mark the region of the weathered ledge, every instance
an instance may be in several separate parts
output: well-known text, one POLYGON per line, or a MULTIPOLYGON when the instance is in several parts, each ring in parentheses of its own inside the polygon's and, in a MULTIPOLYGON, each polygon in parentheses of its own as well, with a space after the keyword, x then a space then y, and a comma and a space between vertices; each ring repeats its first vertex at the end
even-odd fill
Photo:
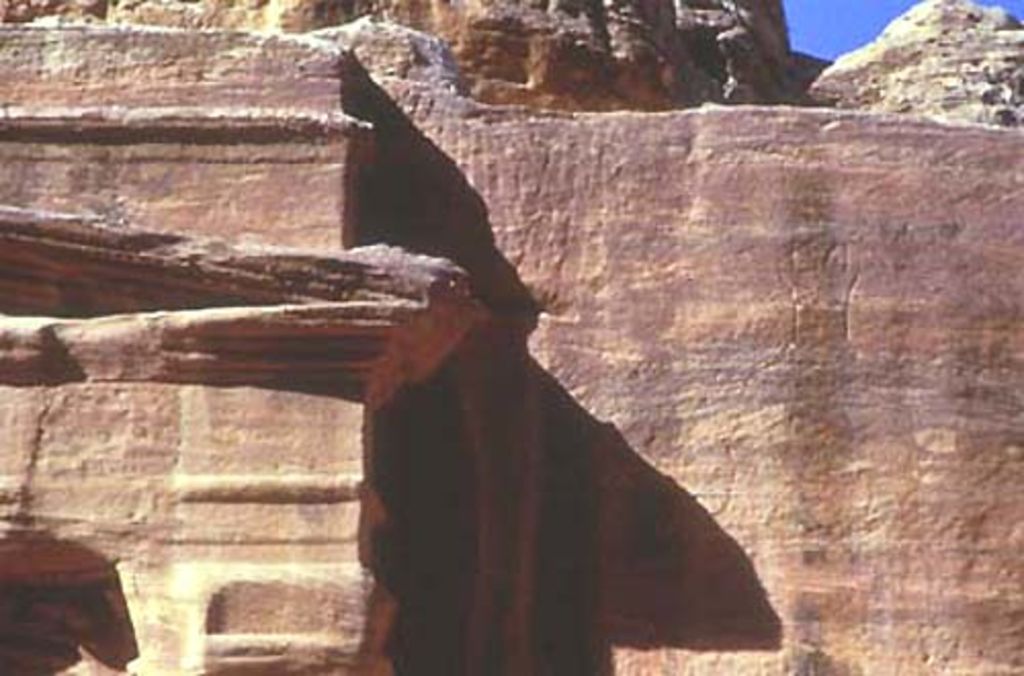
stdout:
POLYGON ((338 110, 326 111, 288 107, 223 106, 219 107, 181 106, 8 106, 0 107, 0 139, 22 142, 55 142, 75 144, 104 142, 125 144, 182 142, 190 144, 229 143, 273 143, 295 141, 326 141, 368 133, 372 126, 338 110))
POLYGON ((396 248, 380 246, 324 254, 285 248, 242 246, 212 240, 112 226, 98 218, 0 208, 0 313, 0 357, 0 384, 31 385, 81 381, 158 382, 336 389, 362 397, 378 396, 398 383, 426 376, 484 312, 471 297, 465 273, 447 261, 409 254, 396 248))

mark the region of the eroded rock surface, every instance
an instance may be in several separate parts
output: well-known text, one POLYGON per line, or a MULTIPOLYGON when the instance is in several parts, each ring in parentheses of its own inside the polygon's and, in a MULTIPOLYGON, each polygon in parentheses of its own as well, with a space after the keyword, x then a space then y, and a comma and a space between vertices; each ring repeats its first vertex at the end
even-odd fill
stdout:
POLYGON ((388 247, 368 247, 328 256, 296 250, 267 247, 241 247, 230 243, 115 227, 94 219, 0 208, 4 299, 0 312, 21 315, 52 316, 66 319, 10 319, 9 326, 0 327, 0 342, 9 350, 0 358, 5 380, 24 384, 90 380, 150 381, 285 386, 290 382, 343 386, 349 369, 350 383, 361 396, 380 397, 362 390, 375 378, 423 379, 440 360, 439 346, 448 346, 474 322, 466 275, 446 261, 413 256, 388 247), (414 325, 415 339, 397 339, 396 325, 414 325), (421 322, 428 307, 439 316, 421 322), (346 341, 358 344, 358 349, 345 348, 346 341))
POLYGON ((387 673, 396 609, 369 562, 379 559, 364 521, 386 521, 383 503, 372 499, 375 481, 363 479, 364 421, 402 385, 425 380, 482 314, 468 296, 464 274, 449 263, 379 247, 320 255, 306 251, 237 245, 115 226, 88 218, 4 208, 0 213, 5 290, 0 303, 0 419, 8 439, 0 460, 0 580, 0 666, 8 673, 50 673, 79 662, 79 647, 108 668, 151 674, 208 673, 387 673))
POLYGON ((427 82, 439 87, 462 93, 465 89, 464 79, 448 44, 438 37, 397 24, 378 20, 369 15, 337 27, 324 29, 314 32, 312 36, 337 44, 353 52, 363 67, 377 76, 402 78, 427 82))
POLYGON ((0 202, 46 210, 91 212, 145 227, 295 245, 338 247, 345 242, 355 208, 351 184, 370 149, 369 129, 342 112, 342 82, 347 72, 358 67, 348 52, 325 41, 279 36, 258 36, 226 31, 191 32, 171 29, 108 27, 28 27, 5 27, 0 45, 0 95, 6 105, 0 113, 0 202), (302 185, 301 192, 281 188, 289 185, 302 185))
POLYGON ((536 107, 580 109, 667 108, 710 100, 761 101, 791 100, 798 95, 788 80, 789 46, 780 3, 772 1, 734 3, 704 2, 629 2, 598 5, 555 3, 544 6, 482 2, 458 7, 436 2, 411 3, 395 2, 372 10, 443 37, 449 41, 477 99, 495 103, 522 103, 536 107))
MULTIPOLYGON (((783 626, 782 651, 759 654, 692 654, 671 647, 696 647, 689 638, 611 640, 648 649, 617 651, 618 673, 996 673, 1018 669, 1024 584, 1019 565, 1024 507, 1015 485, 1022 480, 1021 363, 1024 182, 1024 140, 1016 133, 850 113, 742 108, 657 115, 541 116, 477 107, 392 81, 389 86, 436 143, 455 158, 487 202, 499 245, 546 308, 531 342, 535 356, 590 413, 615 424, 633 450, 696 496, 749 553, 783 626)), ((653 578, 674 555, 669 544, 638 566, 653 578)), ((732 646, 729 630, 699 646, 732 646)), ((603 609, 612 628, 623 609, 614 603, 603 609)))
MULTIPOLYGON (((522 103, 533 107, 593 110, 622 109, 663 109, 697 104, 705 101, 766 102, 799 101, 803 96, 802 61, 791 54, 780 0, 683 0, 628 1, 605 4, 554 1, 547 4, 480 2, 458 5, 432 0, 392 0, 382 3, 331 3, 320 0, 279 0, 258 4, 219 0, 134 0, 114 4, 98 0, 87 6, 77 2, 10 0, 3 15, 4 22, 24 22, 47 17, 79 17, 101 22, 145 24, 190 28, 236 28, 261 31, 305 31, 337 25, 367 15, 419 29, 449 42, 474 96, 492 103, 522 103)), ((412 39, 414 53, 431 61, 443 50, 392 25, 364 22, 343 30, 349 39, 360 42, 372 60, 388 69, 409 70, 408 57, 399 55, 412 39)))
POLYGON ((5 605, 0 610, 0 629, 6 640, 0 663, 7 674, 57 673, 78 661, 80 649, 107 666, 97 673, 122 673, 130 659, 134 673, 173 676, 183 673, 287 672, 296 667, 310 673, 343 674, 359 662, 380 663, 383 651, 361 648, 373 642, 366 620, 374 614, 371 574, 360 564, 356 550, 360 505, 363 406, 357 402, 291 390, 98 380, 42 387, 0 385, 0 415, 7 437, 1 468, 3 522, 19 525, 0 536, 0 558, 21 564, 0 569, 5 605))
POLYGON ((41 107, 46 105, 174 108, 205 107, 214 110, 229 107, 296 109, 326 113, 338 108, 340 80, 351 57, 341 49, 298 36, 261 35, 234 31, 192 31, 128 26, 4 26, 0 46, 0 90, 7 105, 41 107))
POLYGON ((844 108, 921 115, 947 120, 1015 127, 1024 126, 1024 25, 1003 9, 976 5, 968 0, 926 0, 892 23, 879 38, 869 45, 842 57, 822 74, 812 86, 813 98, 844 108))
MULTIPOLYGON (((1022 424, 1024 138, 1014 132, 848 112, 740 107, 653 115, 544 113, 477 104, 397 60, 380 79, 428 139, 357 68, 340 77, 343 52, 322 39, 110 30, 96 34, 107 74, 55 67, 63 58, 80 65, 89 40, 45 35, 53 60, 25 60, 3 90, 16 100, 2 150, 32 165, 12 182, 17 195, 86 195, 34 174, 69 158, 100 173, 138 178, 138 152, 201 144, 167 166, 218 164, 213 141, 238 134, 274 152, 229 151, 258 177, 258 159, 332 148, 321 124, 342 111, 372 125, 372 152, 351 164, 311 162, 286 196, 311 204, 265 220, 259 238, 325 247, 302 223, 334 191, 359 193, 347 220, 330 217, 325 230, 345 243, 389 243, 454 260, 470 274, 465 286, 497 315, 472 327, 446 361, 431 351, 432 375, 369 399, 331 379, 337 368, 361 380, 368 359, 386 381, 407 382, 416 369, 384 367, 463 326, 428 301, 443 263, 410 280, 377 260, 279 252, 268 258, 228 243, 210 247, 165 233, 132 233, 84 219, 6 212, 1 302, 20 315, 37 308, 67 317, 0 317, 0 419, 9 441, 0 461, 2 518, 33 536, 15 555, 56 565, 50 586, 12 575, 34 608, 76 610, 75 597, 106 588, 113 561, 137 634, 51 631, 58 669, 87 641, 117 667, 137 644, 147 675, 203 665, 214 674, 254 670, 345 673, 354 656, 387 673, 601 674, 611 659, 616 674, 1014 673, 1021 666, 1024 431, 1022 424), (80 110, 91 94, 129 101, 134 110, 41 117, 31 94, 80 110), (307 110, 245 118, 246 100, 282 102, 290 95, 307 110), (200 114, 181 126, 180 110, 162 105, 160 88, 197 98, 200 114), (277 86, 263 89, 256 66, 268 55, 277 86), (393 352, 380 351, 379 332, 398 333, 393 352), (219 120, 208 108, 222 96, 232 112, 219 120), (211 43, 242 60, 202 57, 211 43), (543 311, 527 353, 525 342, 537 308, 543 311), (273 147, 262 134, 304 142, 273 147), (134 71, 135 51, 156 58, 134 71)), ((265 203, 240 201, 221 226, 232 240, 265 203)))
POLYGON ((4 0, 0 5, 0 23, 26 23, 41 19, 55 21, 100 22, 106 18, 109 7, 109 0, 4 0))
MULTIPOLYGON (((117 568, 134 625, 141 674, 387 674, 392 667, 435 673, 528 673, 534 660, 531 644, 532 566, 520 566, 532 553, 536 419, 521 313, 533 307, 513 271, 495 250, 484 205, 452 163, 414 129, 340 48, 323 39, 135 28, 11 28, 0 48, 9 65, 0 89, 6 99, 4 186, 20 207, 122 203, 148 214, 140 233, 130 210, 71 217, 21 208, 4 212, 6 312, 56 317, 2 316, 0 423, 14 441, 0 458, 0 523, 22 523, 31 538, 85 547, 117 568), (383 242, 454 259, 472 271, 471 294, 514 317, 507 325, 464 315, 468 279, 448 265, 375 248, 339 253, 339 245, 383 242), (341 112, 350 109, 375 113, 373 130, 341 112), (210 243, 186 236, 217 230, 228 240, 210 243), (367 154, 344 152, 357 139, 372 141, 367 154), (261 181, 267 164, 279 167, 275 186, 261 181)), ((68 563, 42 595, 41 613, 59 606, 73 618, 76 567, 68 563)), ((56 628, 49 637, 63 667, 92 633, 56 628)), ((29 646, 0 655, 35 663, 45 652, 29 646)), ((46 565, 52 550, 26 549, 26 560, 46 565)))

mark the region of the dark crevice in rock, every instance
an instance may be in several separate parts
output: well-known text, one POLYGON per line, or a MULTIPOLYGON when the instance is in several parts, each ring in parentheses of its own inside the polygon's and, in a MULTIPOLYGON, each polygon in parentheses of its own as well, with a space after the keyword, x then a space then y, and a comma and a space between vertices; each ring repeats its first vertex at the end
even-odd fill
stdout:
POLYGON ((476 563, 477 537, 477 508, 473 491, 475 458, 465 433, 471 422, 465 419, 458 389, 449 366, 425 385, 408 388, 372 418, 373 445, 367 463, 368 479, 388 518, 366 537, 376 579, 398 603, 398 622, 391 635, 388 649, 398 674, 413 676, 426 673, 466 674, 465 638, 471 629, 474 579, 479 573, 476 563))
POLYGON ((498 252, 488 220, 487 207, 452 160, 443 153, 410 121, 394 101, 356 64, 343 80, 342 105, 348 114, 371 123, 376 131, 374 154, 368 163, 359 169, 357 184, 359 213, 351 240, 358 245, 382 243, 397 245, 414 252, 450 259, 469 273, 473 293, 499 314, 518 315, 531 325, 537 312, 536 304, 510 263, 498 252))
POLYGON ((53 539, 30 522, 23 522, 0 541, 0 586, 4 591, 0 604, 0 672, 25 676, 50 676, 80 662, 80 647, 110 669, 123 670, 138 654, 135 635, 121 586, 120 578, 112 563, 100 554, 80 544, 53 539))
POLYGON ((650 467, 613 427, 596 420, 526 353, 525 339, 538 307, 513 269, 495 248, 484 204, 452 161, 422 136, 376 85, 359 79, 343 95, 347 112, 370 121, 381 134, 374 163, 362 177, 364 196, 356 241, 385 241, 449 257, 476 275, 473 286, 498 317, 475 330, 429 384, 404 390, 374 420, 371 480, 390 517, 371 531, 370 549, 384 585, 398 606, 399 625, 391 646, 400 673, 555 674, 563 676, 610 674, 612 647, 674 648, 700 650, 776 650, 781 644, 781 625, 745 552, 690 495, 650 467), (414 218, 425 213, 450 216, 445 220, 414 218), (396 205, 396 191, 408 199, 396 205))

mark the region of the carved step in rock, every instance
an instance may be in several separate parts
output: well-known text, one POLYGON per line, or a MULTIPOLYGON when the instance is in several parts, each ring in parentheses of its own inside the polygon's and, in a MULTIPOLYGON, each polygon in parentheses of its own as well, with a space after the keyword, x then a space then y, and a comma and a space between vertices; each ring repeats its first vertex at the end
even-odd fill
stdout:
MULTIPOLYGON (((390 674, 387 644, 395 626, 395 601, 373 569, 381 555, 374 548, 388 530, 374 478, 364 476, 364 454, 371 448, 363 422, 401 386, 427 378, 483 313, 468 295, 464 273, 446 262, 379 246, 322 256, 308 251, 240 245, 106 224, 94 218, 6 209, 0 212, 3 278, 16 289, 0 296, 0 313, 0 418, 8 443, 0 460, 0 521, 19 524, 21 534, 0 534, 0 560, 17 545, 18 566, 0 566, 0 585, 20 591, 3 602, 23 603, 27 613, 67 607, 66 618, 84 617, 68 626, 34 624, 37 642, 0 650, 0 665, 67 666, 77 661, 79 648, 111 667, 123 668, 130 659, 136 672, 149 675, 208 674, 390 674), (123 633, 103 642, 87 620, 105 607, 95 602, 110 578, 122 585, 123 633), (84 547, 103 566, 93 594, 88 574, 62 552, 84 547)), ((0 606, 0 630, 6 642, 19 635, 15 610, 0 606)))

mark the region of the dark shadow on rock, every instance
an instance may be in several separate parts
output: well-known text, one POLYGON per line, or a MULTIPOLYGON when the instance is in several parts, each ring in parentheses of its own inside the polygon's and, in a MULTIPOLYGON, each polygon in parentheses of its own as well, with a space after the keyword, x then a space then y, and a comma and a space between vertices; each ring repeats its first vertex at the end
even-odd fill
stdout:
POLYGON ((494 312, 495 321, 473 332, 431 382, 407 388, 374 422, 375 452, 368 469, 391 520, 378 531, 374 565, 401 606, 395 652, 398 673, 594 675, 609 672, 612 646, 726 651, 779 648, 782 627, 745 552, 688 493, 645 463, 614 427, 596 420, 526 353, 526 340, 539 308, 515 270, 496 247, 485 204, 455 163, 417 129, 392 99, 356 64, 343 93, 345 111, 377 129, 374 156, 358 177, 360 204, 349 244, 386 243, 453 260, 471 274, 476 295, 494 312), (534 578, 527 590, 517 572, 524 554, 532 563, 534 578), (529 536, 536 538, 528 551, 501 541, 529 536), (526 661, 511 644, 519 641, 533 653, 526 661), (526 625, 530 636, 524 643, 516 632, 526 625), (533 598, 524 605, 514 595, 526 593, 533 598), (539 512, 522 506, 535 499, 539 512), (528 622, 516 621, 517 613, 529 615, 528 622))
POLYGON ((80 661, 80 648, 108 667, 122 671, 138 654, 135 636, 119 577, 112 563, 102 555, 80 544, 59 540, 24 523, 0 535, 0 673, 21 676, 46 676, 59 673, 80 661))
POLYGON ((478 557, 477 506, 474 494, 474 458, 463 432, 469 423, 454 396, 448 366, 441 375, 423 384, 409 387, 372 419, 373 451, 367 462, 367 473, 379 501, 386 508, 386 521, 365 524, 363 537, 371 539, 367 550, 377 583, 396 599, 400 608, 388 647, 398 674, 472 674, 466 665, 466 637, 474 616, 472 600, 478 557))
POLYGON ((799 52, 793 52, 790 59, 789 70, 789 78, 805 104, 818 104, 810 98, 808 91, 816 79, 833 63, 815 56, 799 52))
POLYGON ((485 204, 454 162, 420 132, 387 93, 376 84, 358 63, 352 63, 344 79, 343 106, 346 113, 373 124, 375 131, 373 155, 360 169, 355 191, 358 201, 354 232, 346 233, 345 241, 350 246, 386 243, 424 254, 448 258, 470 273, 474 294, 499 313, 535 317, 538 307, 514 268, 497 250, 485 204))
POLYGON ((559 674, 592 674, 608 672, 608 652, 613 645, 643 649, 668 648, 707 651, 770 650, 781 647, 782 624, 769 602, 750 560, 737 542, 722 529, 694 497, 642 460, 614 426, 593 419, 553 378, 536 365, 537 377, 541 380, 546 436, 546 468, 541 519, 538 626, 542 631, 541 646, 562 653, 565 627, 577 627, 572 654, 548 656, 559 674))

